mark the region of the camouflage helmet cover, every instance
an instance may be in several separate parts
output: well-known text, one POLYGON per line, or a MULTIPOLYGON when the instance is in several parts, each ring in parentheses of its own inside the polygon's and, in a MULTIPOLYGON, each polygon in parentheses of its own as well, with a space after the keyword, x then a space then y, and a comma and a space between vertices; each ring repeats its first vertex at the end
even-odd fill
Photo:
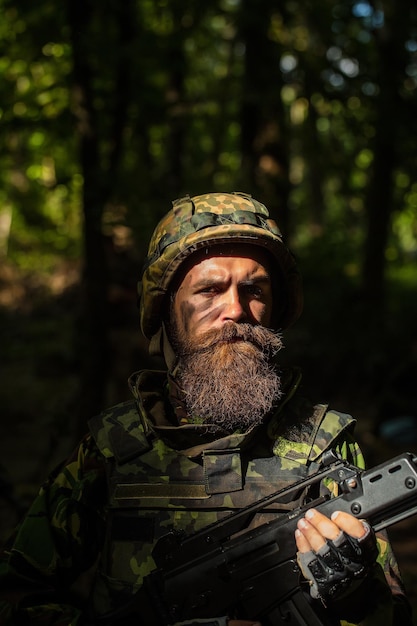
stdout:
POLYGON ((150 241, 148 254, 143 267, 140 306, 140 322, 142 331, 149 340, 157 333, 162 324, 164 300, 176 272, 185 259, 198 250, 222 243, 247 243, 269 250, 276 262, 273 266, 279 275, 280 297, 280 309, 274 324, 275 328, 285 329, 299 317, 302 307, 302 296, 301 279, 292 255, 283 242, 281 233, 276 223, 271 219, 265 206, 248 195, 238 192, 232 193, 210 193, 193 197, 186 196, 173 202, 173 207, 158 224, 150 241))

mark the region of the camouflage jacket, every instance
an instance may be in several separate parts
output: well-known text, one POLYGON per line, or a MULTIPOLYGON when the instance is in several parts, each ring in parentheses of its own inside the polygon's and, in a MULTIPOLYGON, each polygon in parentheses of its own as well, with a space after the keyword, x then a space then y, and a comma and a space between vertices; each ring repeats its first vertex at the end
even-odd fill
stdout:
MULTIPOLYGON (((296 393, 298 378, 290 375, 284 400, 266 427, 253 428, 246 432, 232 434, 212 432, 209 425, 178 424, 169 399, 166 373, 142 372, 131 378, 135 399, 112 408, 90 422, 91 433, 82 441, 71 457, 50 476, 29 511, 4 550, 0 567, 0 624, 44 624, 62 626, 91 623, 89 616, 107 612, 140 588, 144 576, 154 569, 152 549, 156 541, 170 526, 192 532, 243 506, 315 472, 323 452, 331 447, 355 465, 363 467, 362 454, 352 435, 354 421, 350 416, 329 410, 323 405, 312 406, 296 393)), ((362 625, 412 624, 396 563, 386 537, 382 534, 378 539, 380 553, 373 581, 373 592, 362 625)), ((282 508, 298 506, 307 494, 301 493, 291 502, 263 512, 253 523, 259 524, 282 508)), ((334 485, 328 484, 321 489, 333 491, 334 485)))

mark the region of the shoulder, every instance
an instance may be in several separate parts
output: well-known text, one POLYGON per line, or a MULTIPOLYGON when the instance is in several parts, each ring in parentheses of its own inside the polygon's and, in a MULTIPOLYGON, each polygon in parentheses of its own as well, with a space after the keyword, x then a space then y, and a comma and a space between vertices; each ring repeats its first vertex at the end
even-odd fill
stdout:
POLYGON ((323 451, 340 446, 342 442, 353 440, 353 436, 356 420, 350 414, 331 409, 326 406, 320 419, 316 425, 316 429, 314 435, 314 449, 313 456, 316 456, 323 451))
POLYGON ((142 454, 151 448, 151 443, 155 436, 154 427, 160 417, 165 415, 165 390, 167 383, 167 375, 166 371, 142 370, 131 375, 128 382, 134 398, 109 408, 90 420, 88 424, 90 433, 102 455, 107 459, 114 458, 119 463, 123 463, 138 455, 142 454))
POLYGON ((280 455, 293 458, 304 463, 315 462, 325 451, 333 448, 340 452, 344 442, 354 442, 353 433, 356 421, 350 414, 331 409, 325 404, 315 404, 300 395, 296 394, 275 418, 274 436, 276 436, 275 453, 280 455))
POLYGON ((139 453, 148 449, 149 445, 140 411, 135 400, 129 400, 111 407, 89 421, 88 425, 92 437, 99 451, 105 459, 114 458, 119 462, 124 462, 135 456, 139 453))
POLYGON ((102 492, 102 487, 105 483, 105 470, 103 457, 91 436, 87 434, 67 458, 56 467, 49 475, 39 492, 39 497, 59 507, 57 503, 67 501, 68 506, 77 506, 77 502, 81 505, 85 504, 89 506, 94 503, 99 504, 98 494, 102 492))

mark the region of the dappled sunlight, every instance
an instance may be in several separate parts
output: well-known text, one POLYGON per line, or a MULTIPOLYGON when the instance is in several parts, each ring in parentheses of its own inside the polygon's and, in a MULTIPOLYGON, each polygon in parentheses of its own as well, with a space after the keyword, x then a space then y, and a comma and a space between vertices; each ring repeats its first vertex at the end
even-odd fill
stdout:
POLYGON ((77 285, 80 279, 80 263, 62 260, 57 262, 54 268, 44 272, 39 271, 31 272, 21 270, 12 263, 3 261, 0 265, 0 307, 10 310, 18 310, 28 312, 41 301, 50 297, 59 296, 69 289, 77 285))

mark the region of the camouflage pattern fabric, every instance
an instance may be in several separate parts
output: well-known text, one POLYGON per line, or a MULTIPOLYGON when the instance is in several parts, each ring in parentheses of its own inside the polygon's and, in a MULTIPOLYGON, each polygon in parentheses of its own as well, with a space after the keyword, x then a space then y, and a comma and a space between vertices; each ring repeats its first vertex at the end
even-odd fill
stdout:
MULTIPOLYGON (((144 576, 154 568, 151 552, 153 544, 169 525, 192 532, 266 493, 315 471, 322 452, 331 446, 352 463, 363 467, 362 454, 352 435, 354 421, 350 416, 329 410, 323 405, 312 406, 300 398, 296 390, 298 382, 292 378, 282 405, 268 426, 230 435, 210 432, 210 428, 192 424, 177 426, 169 406, 165 373, 142 372, 132 378, 135 400, 115 407, 91 422, 92 435, 83 440, 70 458, 49 477, 30 510, 3 552, 0 568, 0 624, 79 625, 86 623, 86 611, 91 602, 98 614, 124 601, 140 586, 144 576)), ((361 624, 372 626, 393 624, 410 625, 411 621, 397 565, 386 536, 378 537, 379 555, 366 619, 361 624)), ((260 523, 277 512, 273 510, 263 513, 254 523, 260 523)), ((329 481, 321 490, 334 492, 336 486, 329 481)), ((291 507, 306 495, 299 494, 291 507)))
POLYGON ((275 221, 271 219, 265 206, 248 195, 241 193, 211 193, 198 196, 181 198, 173 203, 173 208, 158 224, 151 239, 147 257, 144 265, 141 286, 140 315, 141 327, 144 335, 150 339, 157 333, 161 325, 163 301, 176 272, 185 259, 199 249, 221 243, 225 244, 245 243, 263 248, 272 254, 274 270, 280 282, 280 300, 284 303, 284 307, 277 315, 276 328, 284 329, 293 323, 299 317, 302 307, 302 297, 301 280, 293 256, 283 242, 282 235, 275 221))

